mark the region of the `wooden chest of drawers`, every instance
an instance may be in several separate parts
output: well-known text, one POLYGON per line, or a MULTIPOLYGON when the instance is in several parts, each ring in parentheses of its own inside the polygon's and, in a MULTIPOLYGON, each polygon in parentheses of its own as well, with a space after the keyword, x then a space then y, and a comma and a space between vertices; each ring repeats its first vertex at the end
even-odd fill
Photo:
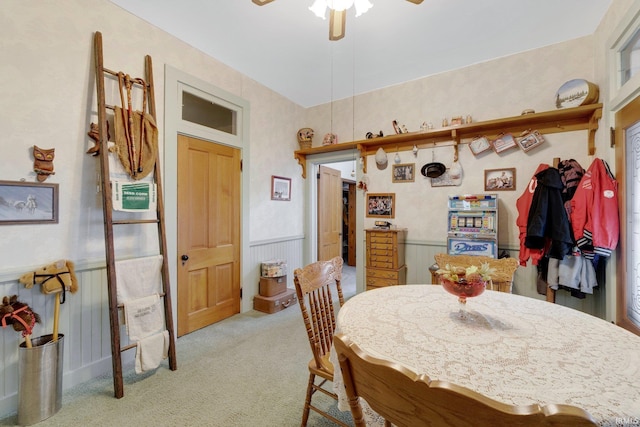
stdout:
POLYGON ((406 229, 392 229, 388 230, 370 229, 366 230, 366 290, 386 286, 402 285, 406 283, 405 247, 404 245, 406 229))

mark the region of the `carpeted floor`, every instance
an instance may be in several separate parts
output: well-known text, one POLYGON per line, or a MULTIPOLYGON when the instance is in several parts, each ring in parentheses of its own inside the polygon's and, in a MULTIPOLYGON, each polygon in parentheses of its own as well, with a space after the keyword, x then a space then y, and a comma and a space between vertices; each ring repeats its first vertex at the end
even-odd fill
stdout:
MULTIPOLYGON (((312 356, 298 304, 278 313, 266 314, 255 311, 244 313, 179 338, 176 345, 178 370, 170 371, 166 361, 155 371, 147 375, 135 375, 132 366, 125 370, 124 397, 118 400, 113 397, 113 383, 111 375, 92 380, 64 393, 62 408, 57 414, 37 424, 42 427, 59 426, 248 426, 280 427, 300 425, 308 374, 307 364, 312 356)), ((344 266, 343 286, 346 298, 355 294, 355 267, 344 266)), ((351 423, 351 414, 338 411, 332 400, 318 393, 313 399, 323 400, 332 413, 341 419, 351 423)), ((312 412, 308 423, 310 427, 335 426, 331 422, 312 412)), ((0 420, 2 426, 17 425, 17 415, 0 420)))

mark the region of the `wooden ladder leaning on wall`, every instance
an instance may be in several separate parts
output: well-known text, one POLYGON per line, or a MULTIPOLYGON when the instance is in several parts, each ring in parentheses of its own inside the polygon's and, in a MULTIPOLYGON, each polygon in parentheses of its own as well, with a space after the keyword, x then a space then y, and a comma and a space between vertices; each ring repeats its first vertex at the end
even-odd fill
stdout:
MULTIPOLYGON (((121 346, 120 327, 118 314, 119 310, 117 299, 117 287, 115 259, 114 236, 113 229, 114 225, 139 224, 157 224, 159 252, 163 259, 161 271, 165 321, 165 326, 169 333, 169 346, 168 353, 170 370, 177 370, 175 343, 170 293, 164 214, 163 194, 158 149, 156 151, 153 176, 157 189, 156 219, 137 219, 113 220, 113 204, 110 183, 107 117, 106 110, 115 108, 106 104, 105 95, 105 78, 118 78, 118 73, 105 68, 103 62, 102 35, 99 31, 94 34, 95 71, 96 77, 98 112, 99 153, 101 168, 101 187, 104 215, 104 222, 109 309, 114 389, 114 394, 117 399, 124 396, 121 352, 131 349, 136 348, 136 344, 121 346)), ((147 102, 149 113, 155 121, 156 115, 151 56, 147 55, 145 59, 146 77, 143 82, 146 86, 147 102)), ((142 89, 141 84, 135 83, 138 87, 142 89)))

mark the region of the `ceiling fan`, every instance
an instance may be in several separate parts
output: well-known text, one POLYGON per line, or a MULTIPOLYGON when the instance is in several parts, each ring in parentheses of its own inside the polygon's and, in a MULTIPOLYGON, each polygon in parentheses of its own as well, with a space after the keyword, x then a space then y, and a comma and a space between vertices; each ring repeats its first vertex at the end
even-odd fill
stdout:
MULTIPOLYGON (((323 18, 327 7, 330 9, 329 35, 329 39, 334 41, 342 39, 345 35, 346 17, 346 12, 353 4, 355 0, 315 0, 313 6, 309 8, 318 16, 323 18)), ((358 4, 364 3, 364 8, 361 12, 357 12, 356 17, 367 10, 373 5, 367 0, 356 0, 356 9, 358 9, 358 4)), ((253 3, 261 6, 270 3, 275 0, 252 0, 253 3)), ((412 3, 419 4, 424 0, 406 0, 412 3)))

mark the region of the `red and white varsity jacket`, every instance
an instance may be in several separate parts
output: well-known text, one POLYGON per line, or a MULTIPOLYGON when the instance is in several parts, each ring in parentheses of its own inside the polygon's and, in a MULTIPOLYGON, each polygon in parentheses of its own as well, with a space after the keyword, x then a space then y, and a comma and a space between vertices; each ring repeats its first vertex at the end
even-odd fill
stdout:
POLYGON ((608 257, 617 246, 619 234, 618 189, 617 182, 613 176, 607 164, 604 160, 597 158, 593 162, 584 175, 571 201, 570 220, 575 239, 579 248, 585 252, 591 252, 608 257))

